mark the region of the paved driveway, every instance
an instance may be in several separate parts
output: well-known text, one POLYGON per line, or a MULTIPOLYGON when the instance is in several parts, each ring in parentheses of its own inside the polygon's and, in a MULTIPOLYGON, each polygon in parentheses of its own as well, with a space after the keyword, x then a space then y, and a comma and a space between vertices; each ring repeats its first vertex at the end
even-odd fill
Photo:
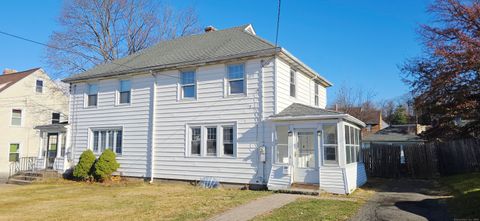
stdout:
POLYGON ((449 197, 447 192, 441 190, 441 188, 435 181, 402 179, 391 180, 379 187, 378 191, 364 206, 360 211, 352 220, 426 220, 451 220, 447 212, 446 203, 445 198, 449 197))

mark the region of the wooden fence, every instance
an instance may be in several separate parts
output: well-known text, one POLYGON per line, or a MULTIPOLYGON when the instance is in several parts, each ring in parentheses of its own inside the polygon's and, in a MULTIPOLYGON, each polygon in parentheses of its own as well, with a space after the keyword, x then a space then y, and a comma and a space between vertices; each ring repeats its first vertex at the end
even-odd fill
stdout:
POLYGON ((378 177, 393 178, 403 176, 417 178, 429 178, 436 177, 440 175, 447 175, 468 172, 480 171, 480 140, 470 139, 465 140, 457 140, 441 143, 416 144, 404 145, 371 144, 370 148, 366 148, 362 149, 362 157, 365 164, 366 171, 369 176, 378 177))

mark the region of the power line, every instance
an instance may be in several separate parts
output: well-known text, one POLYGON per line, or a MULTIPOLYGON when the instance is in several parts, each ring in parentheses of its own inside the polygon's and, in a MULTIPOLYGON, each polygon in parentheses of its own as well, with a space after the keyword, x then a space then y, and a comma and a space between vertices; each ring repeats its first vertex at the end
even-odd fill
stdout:
POLYGON ((279 28, 280 22, 281 6, 281 0, 278 0, 278 5, 277 16, 276 29, 275 44, 275 48, 277 47, 278 43, 279 28))

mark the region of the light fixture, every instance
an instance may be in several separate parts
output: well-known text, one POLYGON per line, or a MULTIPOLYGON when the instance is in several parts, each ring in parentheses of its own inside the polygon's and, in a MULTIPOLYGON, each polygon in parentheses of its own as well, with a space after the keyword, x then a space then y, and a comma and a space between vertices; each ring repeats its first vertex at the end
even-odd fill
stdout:
POLYGON ((293 136, 293 131, 289 130, 288 133, 289 138, 290 137, 293 136))

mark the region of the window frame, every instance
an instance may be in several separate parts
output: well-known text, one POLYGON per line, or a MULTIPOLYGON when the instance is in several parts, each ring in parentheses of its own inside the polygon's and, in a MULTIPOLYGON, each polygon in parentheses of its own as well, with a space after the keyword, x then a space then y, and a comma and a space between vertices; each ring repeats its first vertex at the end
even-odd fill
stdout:
MULTIPOLYGON (((127 105, 131 105, 132 101, 132 83, 131 79, 120 79, 118 85, 118 89, 116 95, 117 93, 116 105, 121 106, 127 105), (122 103, 121 100, 122 93, 126 93, 124 92, 128 92, 128 102, 126 102, 122 103), (128 82, 129 86, 129 90, 127 91, 123 91, 122 88, 122 82, 128 82)), ((97 94, 97 106, 98 104, 98 92, 97 94)))
POLYGON ((197 93, 198 85, 197 78, 197 74, 195 69, 185 69, 187 70, 182 70, 180 71, 178 77, 179 75, 178 88, 179 100, 196 100, 197 98, 197 93), (192 72, 194 77, 193 78, 193 83, 184 84, 182 81, 183 80, 182 76, 186 73, 190 73, 188 72, 192 72), (188 86, 193 86, 194 88, 194 96, 192 97, 185 97, 184 94, 184 87, 190 87, 188 86))
POLYGON ((344 147, 345 157, 345 163, 346 165, 350 164, 361 163, 362 162, 361 151, 361 129, 351 124, 349 124, 345 123, 342 129, 344 134, 344 141, 345 149, 344 147), (347 135, 348 137, 350 139, 347 139, 347 135))
POLYGON ((52 116, 51 121, 52 124, 60 124, 61 120, 61 113, 59 112, 52 112, 52 116), (57 122, 55 117, 54 119, 54 115, 55 115, 58 114, 58 120, 57 122))
POLYGON ((125 134, 124 127, 118 127, 112 126, 114 127, 99 127, 89 128, 88 139, 89 146, 88 148, 93 151, 94 155, 99 155, 103 153, 107 149, 111 150, 118 156, 122 156, 124 151, 124 136, 125 134), (109 131, 114 131, 112 132, 113 138, 113 145, 110 144, 111 139, 109 137, 109 131), (105 147, 102 152, 102 145, 103 137, 102 132, 104 132, 105 138, 104 137, 105 143, 105 147), (120 137, 120 142, 118 142, 118 137, 120 137), (96 133, 99 135, 95 138, 96 133), (120 151, 116 150, 120 149, 120 151))
POLYGON ((274 164, 281 165, 289 165, 291 160, 290 157, 288 141, 288 133, 290 129, 289 125, 283 124, 277 124, 274 126, 275 140, 275 147, 273 159, 274 164), (286 127, 287 129, 287 143, 285 144, 280 144, 278 141, 278 133, 277 128, 280 127, 286 127), (287 149, 287 154, 288 162, 281 162, 278 155, 278 150, 279 145, 281 145, 287 149))
POLYGON ((247 80, 246 67, 246 63, 242 62, 240 63, 230 63, 225 65, 225 79, 224 77, 225 85, 225 89, 226 93, 224 94, 228 97, 229 96, 246 96, 247 94, 247 80), (236 78, 230 79, 230 75, 229 68, 231 66, 238 66, 236 65, 241 65, 243 68, 243 77, 241 78, 236 78), (230 82, 238 81, 242 81, 243 79, 243 86, 242 90, 244 90, 240 93, 231 93, 231 89, 230 82))
POLYGON ((10 126, 15 127, 22 127, 24 124, 24 112, 22 108, 12 108, 10 112, 11 116, 10 114, 10 126), (13 124, 14 114, 15 109, 20 111, 20 125, 13 124))
POLYGON ((237 135, 237 122, 220 122, 218 123, 206 123, 202 124, 196 123, 186 123, 186 131, 185 153, 185 157, 191 157, 214 158, 237 158, 237 148, 238 144, 237 135), (233 130, 233 142, 232 140, 233 148, 233 155, 225 154, 224 149, 224 143, 223 139, 224 133, 223 128, 231 127, 233 130), (216 128, 216 150, 215 154, 207 154, 208 128, 216 128), (200 146, 200 154, 192 154, 192 128, 200 128, 201 139, 200 146))
POLYGON ((44 80, 42 79, 36 79, 35 84, 35 92, 40 94, 44 93, 44 80), (41 83, 40 91, 38 91, 39 86, 38 83, 38 82, 42 82, 41 83))
POLYGON ((8 158, 7 158, 9 163, 15 162, 19 162, 20 160, 20 153, 21 143, 19 142, 11 142, 13 143, 9 143, 8 150, 8 158), (10 155, 12 154, 16 154, 17 156, 17 161, 10 161, 10 155), (17 145, 17 151, 15 152, 11 152, 11 145, 17 145))
POLYGON ((289 74, 289 93, 290 97, 296 98, 296 91, 297 75, 297 71, 291 68, 289 74), (292 89, 293 86, 293 91, 292 89))
POLYGON ((85 102, 85 107, 88 108, 94 108, 98 107, 99 88, 98 84, 93 84, 89 83, 88 85, 87 83, 86 97, 85 102), (90 105, 90 96, 94 96, 92 95, 96 95, 96 98, 95 105, 90 105), (92 87, 95 86, 96 88, 96 92, 95 94, 91 93, 91 87, 92 87))
POLYGON ((332 123, 325 123, 321 125, 322 137, 322 144, 321 142, 322 148, 322 165, 327 166, 338 166, 339 162, 339 136, 338 123, 332 123), (335 129, 335 143, 329 144, 331 143, 326 143, 327 139, 326 126, 333 126, 335 129), (327 160, 326 157, 326 152, 327 148, 334 148, 335 150, 335 160, 327 160))
POLYGON ((320 87, 318 83, 315 82, 314 85, 314 105, 318 107, 319 107, 319 87, 320 87))

